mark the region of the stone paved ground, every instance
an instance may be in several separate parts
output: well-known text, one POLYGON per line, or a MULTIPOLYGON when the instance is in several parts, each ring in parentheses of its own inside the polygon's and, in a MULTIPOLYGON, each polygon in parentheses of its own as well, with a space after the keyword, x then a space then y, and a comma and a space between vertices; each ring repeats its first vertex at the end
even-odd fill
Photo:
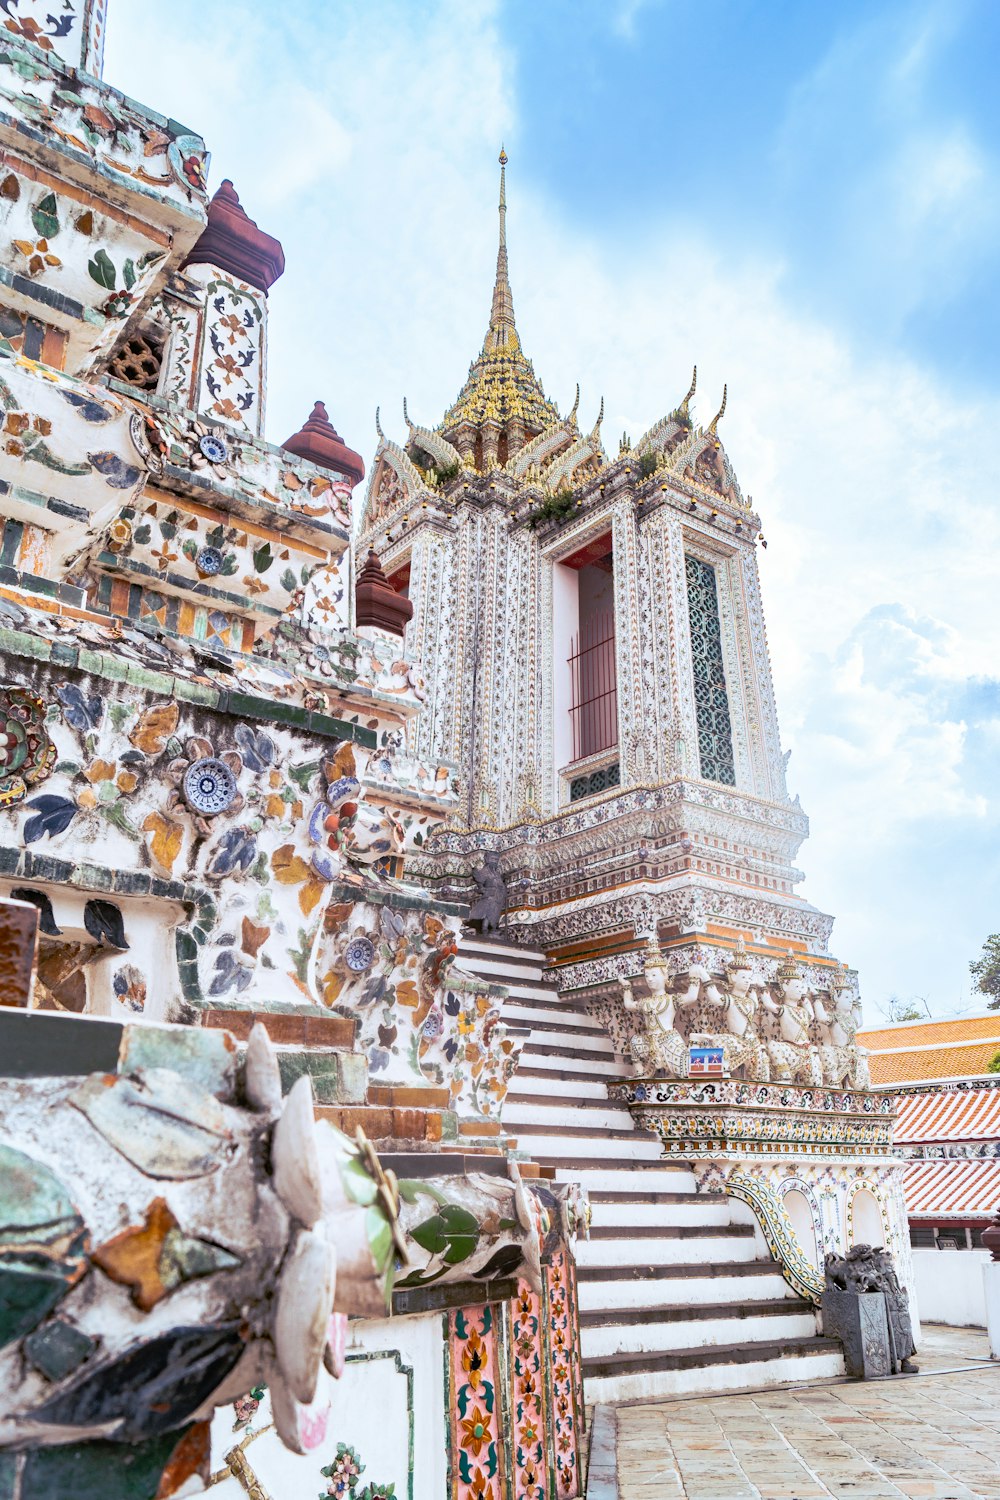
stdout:
POLYGON ((619 1500, 810 1500, 900 1500, 969 1500, 1000 1496, 1000 1363, 990 1363, 985 1333, 925 1325, 918 1376, 878 1382, 833 1382, 769 1392, 617 1407, 619 1500))

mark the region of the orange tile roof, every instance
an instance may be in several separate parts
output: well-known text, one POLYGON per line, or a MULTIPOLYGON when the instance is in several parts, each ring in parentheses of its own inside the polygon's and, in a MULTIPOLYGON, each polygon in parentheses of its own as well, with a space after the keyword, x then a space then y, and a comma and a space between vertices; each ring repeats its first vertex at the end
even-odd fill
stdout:
POLYGON ((896 1052, 872 1052, 869 1061, 872 1082, 875 1086, 925 1080, 980 1076, 987 1073, 989 1063, 1000 1050, 1000 1035, 991 1040, 964 1046, 931 1047, 926 1050, 907 1050, 896 1052))
POLYGON ((1000 1142, 1000 1076, 988 1081, 978 1081, 961 1085, 933 1083, 926 1087, 906 1091, 896 1096, 897 1116, 893 1131, 893 1146, 906 1146, 918 1143, 973 1142, 1000 1142))
POLYGON ((994 1057, 1000 1052, 1000 1012, 958 1018, 916 1021, 860 1030, 857 1041, 871 1052, 870 1067, 873 1084, 880 1085, 983 1075, 994 1057))
POLYGON ((858 1034, 858 1042, 874 1051, 880 1051, 885 1049, 967 1042, 982 1038, 1000 1037, 1000 1010, 991 1014, 931 1021, 927 1020, 861 1030, 858 1034))
POLYGON ((904 1179, 904 1189, 909 1219, 940 1220, 945 1218, 988 1217, 995 1212, 1000 1204, 1000 1160, 993 1158, 984 1160, 928 1160, 914 1161, 907 1166, 904 1179))

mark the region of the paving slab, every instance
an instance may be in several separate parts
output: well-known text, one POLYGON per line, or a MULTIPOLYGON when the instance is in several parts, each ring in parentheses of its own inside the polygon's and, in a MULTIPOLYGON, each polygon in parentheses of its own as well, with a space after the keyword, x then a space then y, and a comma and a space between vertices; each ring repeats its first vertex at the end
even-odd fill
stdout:
POLYGON ((732 1395, 624 1403, 614 1408, 618 1500, 834 1500, 1000 1500, 1000 1362, 991 1362, 984 1332, 925 1325, 918 1375, 877 1382, 845 1380, 732 1395))

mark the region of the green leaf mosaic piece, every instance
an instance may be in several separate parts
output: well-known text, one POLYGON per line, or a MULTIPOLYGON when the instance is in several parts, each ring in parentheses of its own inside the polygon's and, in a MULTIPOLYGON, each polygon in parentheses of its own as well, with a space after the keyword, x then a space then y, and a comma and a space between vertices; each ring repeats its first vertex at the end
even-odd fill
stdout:
POLYGON ((117 276, 116 270, 105 249, 101 247, 96 251, 93 259, 88 262, 88 271, 92 279, 100 286, 110 291, 115 289, 117 276))
POLYGON ((48 1166, 12 1148, 0 1145, 0 1348, 37 1326, 86 1270, 84 1225, 63 1185, 48 1166))
POLYGON ((320 769, 320 762, 317 760, 308 762, 298 766, 292 766, 288 768, 288 773, 291 778, 302 791, 308 792, 314 778, 320 769))
POLYGON ((411 1230, 411 1237, 423 1248, 433 1255, 442 1255, 447 1265, 455 1265, 468 1258, 477 1247, 480 1236, 479 1224, 471 1213, 457 1205, 445 1204, 438 1212, 411 1230))
POLYGON ((57 207, 57 201, 54 193, 49 193, 32 209, 31 216, 32 224, 39 235, 47 239, 52 239, 59 233, 60 229, 57 207))

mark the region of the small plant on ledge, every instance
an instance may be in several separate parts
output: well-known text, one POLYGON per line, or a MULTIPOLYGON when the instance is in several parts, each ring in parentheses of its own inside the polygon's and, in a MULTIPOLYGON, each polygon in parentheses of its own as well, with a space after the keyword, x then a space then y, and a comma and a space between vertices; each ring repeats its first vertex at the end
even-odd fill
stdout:
POLYGON ((547 522, 565 519, 575 507, 576 497, 572 487, 564 486, 549 496, 535 509, 530 514, 529 519, 532 529, 547 522))
POLYGON ((437 487, 442 487, 458 477, 461 470, 461 462, 456 459, 450 463, 435 465, 430 471, 429 477, 437 487))

